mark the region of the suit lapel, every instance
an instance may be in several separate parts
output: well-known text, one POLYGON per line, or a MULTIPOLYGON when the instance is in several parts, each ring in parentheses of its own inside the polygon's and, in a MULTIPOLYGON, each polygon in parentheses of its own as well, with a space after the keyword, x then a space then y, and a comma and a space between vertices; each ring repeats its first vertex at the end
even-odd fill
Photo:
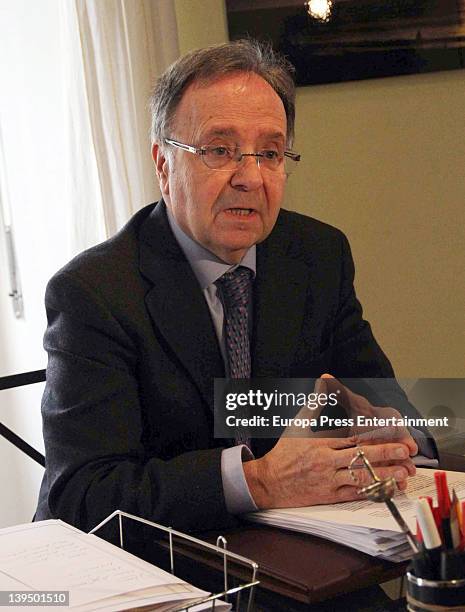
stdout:
POLYGON ((285 377, 289 376, 292 359, 296 349, 302 325, 309 281, 309 269, 303 262, 292 255, 292 236, 287 225, 283 221, 283 215, 280 215, 273 231, 265 241, 257 246, 257 273, 254 290, 254 319, 252 375, 256 377, 285 377))
POLYGON ((208 405, 213 411, 213 377, 224 377, 224 366, 209 310, 197 280, 188 262, 176 241, 169 226, 164 202, 160 201, 141 228, 140 241, 140 272, 154 284, 146 296, 146 305, 155 326, 191 376, 208 405))

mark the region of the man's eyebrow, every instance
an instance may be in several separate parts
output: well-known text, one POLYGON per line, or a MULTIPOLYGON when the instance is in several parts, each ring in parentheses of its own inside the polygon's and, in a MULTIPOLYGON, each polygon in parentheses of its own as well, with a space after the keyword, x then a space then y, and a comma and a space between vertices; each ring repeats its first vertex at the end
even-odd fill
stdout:
POLYGON ((237 131, 235 129, 231 128, 212 128, 207 131, 203 136, 204 138, 206 137, 219 136, 226 136, 228 137, 237 135, 237 131))
MULTIPOLYGON (((233 128, 213 128, 204 133, 202 138, 216 137, 214 136, 229 137, 234 137, 238 136, 238 131, 233 128)), ((281 140, 285 140, 285 135, 281 132, 278 131, 274 132, 267 132, 260 135, 260 138, 273 140, 277 139, 281 140)))
POLYGON ((278 139, 285 140, 286 137, 285 136, 282 132, 271 132, 273 133, 264 134, 265 139, 266 138, 273 139, 278 139))

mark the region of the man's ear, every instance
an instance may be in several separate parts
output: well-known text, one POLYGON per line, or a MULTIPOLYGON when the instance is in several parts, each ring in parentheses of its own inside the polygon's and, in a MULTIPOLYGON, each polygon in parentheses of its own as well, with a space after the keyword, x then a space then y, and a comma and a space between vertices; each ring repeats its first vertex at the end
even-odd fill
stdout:
POLYGON ((157 143, 152 144, 152 157, 154 161, 157 177, 159 182, 160 190, 163 196, 169 196, 169 159, 166 157, 162 147, 157 143))

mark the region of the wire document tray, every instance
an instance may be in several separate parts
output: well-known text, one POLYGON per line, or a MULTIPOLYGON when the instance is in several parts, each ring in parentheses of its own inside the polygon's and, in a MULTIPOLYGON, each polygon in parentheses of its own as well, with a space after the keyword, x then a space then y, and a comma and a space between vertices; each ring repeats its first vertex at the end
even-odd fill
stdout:
POLYGON ((248 596, 246 612, 254 612, 254 589, 260 583, 256 578, 259 566, 256 562, 227 550, 227 540, 222 536, 218 537, 215 545, 165 526, 122 511, 116 510, 90 531, 89 534, 94 534, 106 524, 118 516, 120 547, 124 549, 123 518, 135 521, 152 527, 168 534, 169 541, 170 571, 174 576, 174 537, 196 545, 221 556, 223 560, 223 578, 224 590, 217 593, 210 593, 208 596, 173 608, 173 612, 189 611, 195 606, 211 602, 211 610, 215 610, 216 600, 223 599, 230 604, 230 595, 235 597, 234 611, 240 609, 241 596, 243 592, 248 591, 248 596), (232 561, 250 569, 251 578, 249 582, 229 588, 228 567, 228 561, 232 561))

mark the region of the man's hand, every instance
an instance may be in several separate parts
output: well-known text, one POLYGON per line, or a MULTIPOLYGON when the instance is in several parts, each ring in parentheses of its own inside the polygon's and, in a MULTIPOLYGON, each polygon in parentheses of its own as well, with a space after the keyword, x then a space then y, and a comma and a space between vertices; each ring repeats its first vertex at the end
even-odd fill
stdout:
MULTIPOLYGON (((358 490, 372 481, 366 470, 357 470, 357 482, 353 481, 347 468, 361 446, 380 479, 394 477, 400 490, 406 490, 407 478, 415 474, 415 466, 410 458, 419 451, 407 428, 401 427, 361 427, 355 425, 349 428, 318 433, 288 427, 273 449, 260 459, 244 463, 244 472, 253 499, 260 509, 305 506, 361 499, 358 490)), ((346 411, 348 417, 355 420, 358 415, 381 418, 400 417, 400 412, 390 407, 373 407, 366 398, 353 392, 329 374, 325 374, 318 380, 315 390, 321 393, 337 393, 339 402, 346 411)))
MULTIPOLYGON (((378 419, 401 418, 401 414, 395 409, 391 407, 375 407, 364 397, 355 393, 329 374, 324 374, 317 382, 318 392, 331 393, 337 394, 341 406, 345 409, 347 416, 356 422, 358 416, 371 417, 377 417, 378 419)), ((355 425, 349 428, 347 434, 355 438, 357 444, 378 444, 388 442, 399 442, 406 445, 409 449, 409 455, 414 457, 418 452, 418 446, 407 428, 402 426, 388 426, 384 427, 366 426, 359 426, 355 425)))
MULTIPOLYGON (((295 507, 332 503, 361 499, 357 489, 370 483, 371 479, 366 470, 357 470, 358 483, 353 481, 347 468, 357 452, 356 438, 312 438, 306 439, 281 437, 274 448, 261 458, 244 463, 244 473, 252 496, 259 509, 295 507)), ((409 457, 409 448, 406 444, 396 443, 362 445, 367 458, 374 467, 380 478, 395 477, 400 490, 405 489, 407 476, 415 474, 415 468, 409 457)))

